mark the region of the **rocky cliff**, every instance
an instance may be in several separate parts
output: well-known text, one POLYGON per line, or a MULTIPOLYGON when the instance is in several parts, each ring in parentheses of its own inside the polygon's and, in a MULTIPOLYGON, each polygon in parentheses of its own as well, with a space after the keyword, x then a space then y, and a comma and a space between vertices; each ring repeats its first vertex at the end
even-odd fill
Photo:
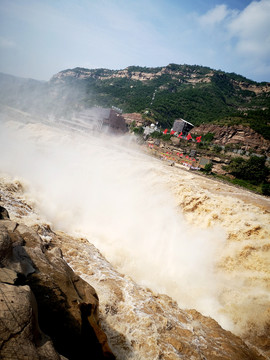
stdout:
MULTIPOLYGON (((214 71, 209 69, 209 71, 203 76, 195 71, 190 71, 186 72, 184 69, 180 71, 178 70, 176 71, 169 66, 158 68, 153 68, 152 70, 147 68, 143 68, 129 67, 125 69, 121 70, 95 69, 90 69, 78 68, 65 70, 58 73, 53 76, 51 80, 53 82, 61 82, 68 78, 87 79, 91 78, 96 79, 103 80, 119 78, 126 78, 130 80, 134 80, 143 82, 151 80, 157 79, 165 75, 168 75, 176 77, 181 77, 183 82, 194 84, 199 83, 208 83, 211 81, 211 77, 214 75, 214 71)), ((268 88, 266 85, 265 87, 267 90, 268 88)))
MULTIPOLYGON (((87 79, 95 79, 104 80, 121 78, 143 82, 154 80, 166 76, 170 76, 182 83, 191 84, 195 85, 196 84, 210 83, 213 76, 215 75, 216 71, 210 68, 195 66, 170 64, 166 66, 154 68, 147 68, 131 66, 121 70, 97 69, 92 69, 78 68, 64 70, 54 75, 51 79, 52 82, 63 82, 66 78, 87 79)), ((232 79, 231 81, 235 87, 236 86, 243 90, 251 91, 257 94, 266 93, 270 92, 270 84, 266 83, 261 84, 249 81, 244 81, 243 76, 241 81, 232 79)))
POLYGON ((52 231, 49 226, 42 224, 27 226, 21 222, 29 222, 28 217, 32 210, 22 198, 22 188, 17 184, 4 184, 0 182, 1 203, 8 208, 11 219, 3 206, 1 210, 0 231, 1 290, 0 313, 1 333, 0 354, 3 359, 92 359, 114 359, 107 342, 118 359, 161 359, 166 360, 187 359, 209 359, 261 360, 266 359, 247 345, 238 337, 223 329, 216 321, 193 310, 183 310, 170 296, 157 294, 137 284, 128 277, 117 272, 98 250, 85 239, 72 237, 60 232, 52 231), (94 289, 73 272, 66 262, 71 264, 72 268, 83 275, 86 281, 93 284, 99 295, 100 303, 94 289))
POLYGON ((40 237, 34 229, 10 220, 6 208, 0 207, 0 321, 0 359, 49 359, 115 359, 108 345, 106 336, 99 326, 99 316, 98 312, 99 302, 98 297, 94 289, 74 273, 63 258, 61 250, 40 237))
POLYGON ((260 150, 263 152, 270 153, 270 141, 265 139, 262 135, 259 134, 249 127, 241 125, 227 126, 220 126, 212 124, 202 124, 191 131, 192 134, 196 134, 203 135, 209 133, 213 133, 214 135, 213 143, 224 146, 227 145, 238 145, 239 149, 248 150, 252 149, 255 150, 260 150))

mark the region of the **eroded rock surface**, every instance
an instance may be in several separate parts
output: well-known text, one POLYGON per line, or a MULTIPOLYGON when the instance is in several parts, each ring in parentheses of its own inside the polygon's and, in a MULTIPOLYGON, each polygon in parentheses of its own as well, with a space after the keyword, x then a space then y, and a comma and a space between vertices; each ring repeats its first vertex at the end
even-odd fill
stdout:
POLYGON ((75 274, 62 257, 62 253, 60 249, 41 239, 39 235, 32 229, 22 224, 18 224, 10 220, 7 212, 1 209, 1 214, 5 215, 0 222, 0 335, 0 359, 64 359, 63 355, 69 359, 115 359, 108 345, 106 334, 100 329, 98 311, 99 301, 94 288, 75 274))
POLYGON ((195 128, 190 132, 196 134, 201 134, 214 133, 214 143, 221 145, 227 145, 238 144, 242 145, 244 149, 260 149, 269 152, 270 146, 270 141, 263 138, 263 136, 259 134, 249 127, 241 125, 229 126, 220 126, 212 124, 203 124, 195 128))

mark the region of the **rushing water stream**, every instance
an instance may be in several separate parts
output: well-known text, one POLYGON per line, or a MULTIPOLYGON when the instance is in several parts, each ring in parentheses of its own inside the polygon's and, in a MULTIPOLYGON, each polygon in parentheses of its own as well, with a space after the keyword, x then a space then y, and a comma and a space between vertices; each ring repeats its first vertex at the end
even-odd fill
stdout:
MULTIPOLYGON (((11 121, 0 125, 1 156, 0 161, 1 172, 19 178, 26 190, 25 197, 42 217, 55 228, 73 235, 85 237, 96 246, 111 264, 121 273, 128 275, 136 282, 157 292, 167 294, 177 301, 181 308, 195 308, 203 314, 215 318, 224 328, 249 339, 253 337, 263 335, 270 318, 269 309, 269 250, 270 218, 266 200, 264 206, 257 206, 253 203, 235 197, 231 188, 213 182, 167 165, 142 153, 129 136, 119 138, 104 134, 100 136, 46 124, 11 121)), ((77 260, 70 255, 70 261, 77 264, 80 273, 87 278, 90 265, 87 261, 87 250, 84 255, 73 253, 77 260)))

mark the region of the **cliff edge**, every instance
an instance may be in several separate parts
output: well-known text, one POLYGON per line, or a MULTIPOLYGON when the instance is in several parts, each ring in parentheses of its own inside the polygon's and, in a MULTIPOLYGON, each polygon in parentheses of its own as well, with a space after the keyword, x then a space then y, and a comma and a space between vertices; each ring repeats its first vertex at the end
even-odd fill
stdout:
POLYGON ((109 347, 106 336, 99 325, 99 300, 94 288, 76 275, 63 258, 61 250, 40 237, 36 231, 29 227, 10 220, 6 208, 0 207, 0 335, 0 359, 46 359, 50 360, 67 359, 115 359, 109 347))

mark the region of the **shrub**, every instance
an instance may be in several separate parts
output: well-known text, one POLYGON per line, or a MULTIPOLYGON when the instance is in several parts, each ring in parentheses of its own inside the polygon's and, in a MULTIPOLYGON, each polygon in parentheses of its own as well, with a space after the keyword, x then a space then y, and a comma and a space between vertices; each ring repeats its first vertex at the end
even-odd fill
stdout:
POLYGON ((162 140, 167 141, 169 141, 171 137, 171 135, 169 134, 162 134, 162 138, 161 136, 162 140))
POLYGON ((210 143, 214 138, 214 134, 209 132, 202 137, 202 141, 205 142, 210 143))
POLYGON ((270 184, 268 183, 263 183, 262 186, 262 193, 263 195, 270 196, 270 184))
POLYGON ((162 137, 162 133, 158 131, 154 131, 154 132, 150 134, 152 138, 161 138, 162 137))
POLYGON ((222 151, 222 147, 218 145, 214 145, 213 150, 215 153, 220 153, 222 151))
POLYGON ((135 127, 133 130, 134 134, 140 135, 143 134, 144 129, 142 128, 144 127, 135 127))
POLYGON ((244 160, 243 158, 239 157, 235 157, 227 167, 227 171, 233 175, 237 178, 250 181, 252 183, 258 184, 264 182, 269 173, 269 170, 265 164, 266 157, 251 156, 248 160, 244 160))
POLYGON ((205 165, 204 170, 206 173, 210 173, 212 171, 213 165, 212 163, 209 163, 205 165))

